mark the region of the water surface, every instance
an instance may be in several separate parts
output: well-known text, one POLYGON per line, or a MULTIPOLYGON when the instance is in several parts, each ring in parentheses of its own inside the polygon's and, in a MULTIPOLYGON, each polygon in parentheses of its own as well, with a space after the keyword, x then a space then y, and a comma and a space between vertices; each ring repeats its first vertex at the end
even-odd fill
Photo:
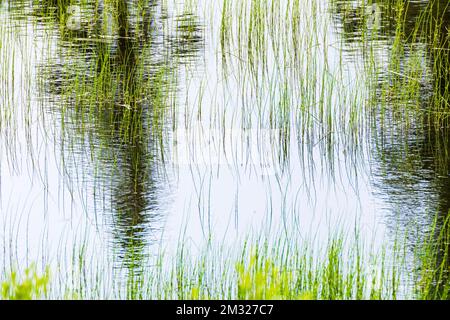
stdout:
MULTIPOLYGON (((115 4, 100 0, 98 5, 72 1, 15 1, 0 1, 0 205, 3 247, 2 262, 3 268, 18 261, 52 263, 63 260, 69 269, 74 248, 82 247, 95 265, 111 260, 116 267, 139 268, 162 248, 172 251, 182 242, 199 247, 212 240, 234 246, 251 234, 271 235, 292 232, 307 236, 313 234, 324 240, 340 226, 351 231, 357 223, 365 240, 379 244, 394 240, 399 230, 408 230, 411 249, 420 234, 428 231, 437 212, 445 216, 450 208, 450 181, 448 155, 448 126, 437 129, 424 118, 403 110, 427 109, 439 83, 442 97, 448 97, 448 70, 439 74, 433 66, 439 60, 443 69, 448 67, 448 56, 435 56, 434 41, 414 36, 416 21, 428 6, 428 1, 409 1, 404 28, 405 42, 397 43, 396 13, 393 1, 306 1, 303 7, 288 11, 292 19, 280 20, 289 4, 282 1, 270 9, 273 25, 257 24, 260 18, 249 1, 233 2, 227 12, 222 2, 192 1, 169 3, 162 1, 119 1, 115 4), (416 94, 405 97, 401 87, 395 87, 395 81, 414 86, 416 94), (396 67, 391 63, 394 50, 403 50, 396 67), (238 10, 249 13, 249 20, 239 20, 238 10), (367 110, 368 104, 384 110, 383 114, 367 110), (398 110, 398 98, 406 109, 398 110), (407 75, 415 80, 403 81, 407 75)), ((443 0, 431 14, 444 17, 441 35, 446 37, 450 13, 443 0)))

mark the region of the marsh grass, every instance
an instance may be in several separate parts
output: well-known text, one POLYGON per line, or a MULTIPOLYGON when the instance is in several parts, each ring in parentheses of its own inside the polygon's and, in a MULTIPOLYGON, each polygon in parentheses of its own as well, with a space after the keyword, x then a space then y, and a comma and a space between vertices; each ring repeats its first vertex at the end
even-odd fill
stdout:
MULTIPOLYGON (((241 249, 229 249, 210 245, 198 257, 181 245, 174 257, 159 256, 144 264, 141 224, 148 224, 148 218, 141 213, 150 207, 145 191, 154 187, 155 171, 165 172, 165 164, 170 155, 168 143, 171 132, 179 127, 189 130, 201 125, 219 130, 218 137, 226 137, 232 128, 277 130, 278 134, 271 142, 273 150, 269 154, 277 164, 276 180, 290 173, 289 166, 300 161, 304 174, 315 184, 315 168, 327 170, 332 178, 341 167, 336 164, 343 158, 356 177, 364 142, 384 161, 390 155, 383 143, 388 139, 401 141, 404 154, 390 161, 400 163, 406 176, 410 173, 417 157, 406 139, 413 132, 435 140, 436 173, 446 174, 448 167, 447 136, 441 129, 447 127, 449 92, 448 70, 449 34, 445 22, 446 7, 440 7, 438 1, 431 1, 411 25, 407 17, 409 2, 394 0, 384 2, 382 17, 394 26, 391 31, 370 24, 362 1, 352 1, 356 8, 356 19, 349 1, 343 7, 335 0, 329 6, 314 0, 265 1, 261 0, 222 0, 219 23, 203 28, 195 1, 184 3, 181 14, 167 17, 167 2, 159 10, 138 5, 136 10, 127 7, 127 1, 103 1, 110 8, 98 14, 99 2, 59 0, 32 1, 36 20, 47 22, 42 42, 50 42, 55 47, 38 66, 38 118, 30 117, 31 66, 25 64, 23 82, 16 85, 18 51, 6 49, 17 40, 5 23, 0 23, 0 133, 12 167, 17 166, 16 142, 19 122, 24 121, 26 144, 33 145, 33 133, 25 131, 34 120, 41 121, 45 135, 57 141, 62 153, 62 172, 69 188, 85 177, 86 171, 77 176, 71 169, 91 170, 102 183, 103 192, 110 201, 105 207, 117 214, 112 218, 116 234, 124 234, 123 251, 132 265, 124 283, 105 278, 104 271, 113 268, 106 263, 91 270, 83 249, 72 254, 72 279, 61 286, 51 282, 48 295, 42 290, 48 276, 39 277, 29 270, 20 283, 15 273, 5 274, 5 298, 70 297, 85 299, 93 298, 318 299, 381 299, 410 298, 448 298, 448 230, 448 222, 437 224, 416 253, 418 270, 410 280, 400 244, 389 251, 373 252, 357 241, 338 236, 330 239, 324 247, 294 238, 275 241, 251 241, 241 249), (188 73, 190 64, 206 44, 205 35, 209 31, 217 49, 218 86, 223 97, 207 91, 210 78, 206 77, 193 93, 185 92, 185 106, 179 96, 183 82, 198 81, 188 73), (83 14, 97 12, 85 31, 67 30, 67 5, 76 3, 81 6, 83 14), (353 43, 356 63, 346 61, 347 41, 353 43), (388 48, 385 60, 378 60, 377 49, 380 44, 388 48), (161 28, 147 32, 153 18, 161 23, 161 28), (332 31, 343 27, 343 39, 336 39, 332 31), (18 110, 16 95, 24 97, 24 106, 18 110), (334 27, 330 14, 344 20, 334 27), (93 24, 106 20, 100 33, 93 24), (132 203, 127 209, 120 205, 124 203, 132 203), (346 23, 344 19, 353 19, 356 23, 346 23), (108 25, 108 17, 117 22, 108 25), (51 114, 53 121, 44 121, 51 114), (129 190, 125 197, 120 191, 129 190)), ((207 195, 200 194, 199 204, 208 203, 207 195)), ((42 24, 34 21, 35 32, 42 32, 42 24)))
MULTIPOLYGON (((65 30, 65 7, 76 2, 65 0, 49 1, 48 7, 36 2, 33 6, 37 11, 47 7, 46 19, 53 19, 53 26, 60 33, 59 48, 55 55, 42 63, 40 97, 45 100, 54 95, 59 112, 53 126, 60 126, 64 132, 61 144, 70 145, 85 144, 86 136, 90 141, 86 148, 93 150, 99 145, 107 149, 107 135, 126 143, 134 140, 151 141, 162 163, 171 157, 168 153, 170 136, 177 127, 192 128, 202 125, 223 131, 221 136, 227 136, 227 130, 253 128, 279 130, 278 142, 273 142, 273 160, 279 164, 279 173, 288 172, 289 161, 301 161, 311 170, 317 166, 317 159, 311 155, 317 148, 322 156, 321 163, 333 177, 340 168, 336 163, 343 157, 352 157, 350 171, 361 162, 362 139, 370 139, 370 133, 398 125, 400 132, 420 127, 427 123, 437 130, 445 122, 448 85, 445 81, 447 37, 442 37, 444 8, 437 8, 434 0, 420 15, 413 27, 405 28, 408 4, 402 1, 388 1, 382 6, 384 19, 393 19, 394 33, 389 40, 391 47, 386 71, 375 58, 375 51, 384 30, 376 26, 368 27, 365 7, 357 1, 358 28, 362 44, 364 72, 342 60, 347 44, 331 38, 332 21, 329 16, 336 9, 344 18, 351 16, 350 2, 331 1, 330 6, 314 1, 268 1, 254 0, 238 1, 226 0, 221 3, 220 24, 203 29, 198 17, 198 3, 185 2, 181 14, 169 20, 163 15, 161 33, 146 33, 157 10, 153 8, 119 6, 123 1, 106 1, 100 11, 100 4, 79 3, 83 14, 95 13, 93 23, 104 22, 99 28, 112 28, 112 35, 97 34, 96 26, 83 33, 65 30), (206 96, 202 85, 194 95, 198 105, 187 99, 185 109, 192 114, 197 113, 200 119, 197 123, 191 116, 181 117, 182 101, 176 99, 180 82, 178 70, 186 60, 191 60, 204 44, 205 31, 217 32, 217 44, 224 82, 224 93, 233 96, 236 90, 240 97, 217 107, 218 96, 206 96), (426 93, 434 107, 423 107, 423 80, 428 81, 430 73, 435 76, 432 93, 426 93), (432 50, 419 50, 418 42, 425 39, 432 50), (108 24, 108 13, 116 23, 108 24), (73 127, 79 134, 74 142, 73 127), (209 115, 205 110, 212 106, 209 115)), ((2 118, 6 128, 12 128, 14 122, 7 113, 14 111, 10 100, 2 118)), ((164 2, 160 12, 168 12, 164 2)))
POLYGON ((247 240, 240 250, 210 244, 193 256, 186 245, 181 243, 175 257, 168 258, 161 254, 139 272, 129 273, 125 288, 105 289, 101 287, 108 283, 106 270, 110 267, 103 265, 97 271, 80 251, 77 274, 83 278, 66 279, 64 289, 50 279, 48 268, 42 276, 33 268, 27 269, 22 279, 14 272, 2 276, 3 299, 27 299, 40 298, 63 299, 243 299, 323 299, 327 300, 384 299, 447 299, 450 288, 448 283, 449 267, 448 251, 450 218, 446 218, 443 224, 436 218, 434 226, 411 252, 400 239, 391 247, 384 246, 379 249, 363 244, 358 235, 349 238, 338 232, 331 236, 328 242, 321 245, 312 240, 294 241, 283 236, 267 239, 247 240), (408 257, 412 253, 414 260, 413 267, 408 257))
POLYGON ((412 11, 409 2, 393 0, 377 3, 373 12, 367 11, 376 2, 348 1, 331 1, 329 6, 313 1, 250 1, 237 2, 223 1, 219 31, 220 54, 225 82, 233 89, 237 86, 242 97, 238 103, 242 106, 241 119, 233 118, 231 126, 275 128, 280 130, 280 141, 283 146, 278 152, 280 161, 290 157, 290 151, 296 144, 289 143, 292 139, 302 141, 297 148, 308 157, 308 152, 313 146, 321 149, 325 166, 330 166, 330 172, 334 172, 334 161, 344 149, 347 155, 360 154, 364 139, 370 138, 371 133, 391 128, 400 132, 407 132, 412 128, 420 130, 446 126, 448 98, 448 31, 446 27, 448 7, 441 1, 431 1, 419 11, 413 21, 409 17, 412 11), (344 39, 342 43, 331 40, 329 12, 340 16, 344 39), (354 43, 355 51, 361 51, 363 68, 343 60, 348 48, 346 41, 354 43), (379 56, 379 47, 387 47, 388 51, 379 56))
POLYGON ((24 275, 19 275, 14 271, 2 278, 4 282, 1 282, 1 298, 5 300, 25 300, 40 299, 46 296, 50 279, 49 269, 47 268, 42 275, 38 274, 36 270, 36 266, 31 266, 24 271, 24 275))
POLYGON ((420 298, 428 300, 439 299, 448 300, 450 292, 450 283, 449 279, 450 273, 449 247, 450 243, 449 227, 450 217, 437 217, 434 221, 432 232, 426 235, 423 246, 416 256, 417 260, 419 261, 420 267, 417 273, 417 285, 416 290, 420 298))
MULTIPOLYGON (((208 123, 207 127, 214 127, 219 123, 235 128, 259 128, 279 130, 280 145, 274 154, 281 167, 287 165, 293 146, 308 159, 310 151, 318 146, 331 173, 336 169, 335 160, 345 148, 346 155, 358 155, 366 131, 397 125, 407 128, 427 123, 436 130, 447 121, 448 89, 448 32, 445 28, 445 7, 441 8, 438 1, 431 1, 419 15, 412 27, 407 20, 408 2, 390 0, 382 3, 382 20, 391 19, 395 28, 389 39, 390 48, 387 71, 374 58, 376 47, 386 31, 381 27, 367 26, 368 17, 361 2, 331 1, 329 6, 313 1, 294 0, 285 2, 253 0, 240 1, 226 0, 220 3, 220 23, 207 30, 216 33, 225 89, 239 92, 238 111, 225 111, 231 107, 225 103, 223 114, 208 115, 217 123, 208 123), (345 19, 353 15, 352 3, 357 3, 356 23, 364 59, 364 76, 354 75, 343 59, 346 43, 330 39, 333 9, 345 19), (423 101, 425 80, 430 82, 430 73, 434 78, 431 93, 427 91, 427 102, 423 101), (418 43, 426 41, 428 47, 421 51, 418 43), (377 79, 381 70, 384 78, 377 79)), ((68 128, 67 136, 72 136, 70 125, 75 123, 83 141, 84 132, 102 125, 93 125, 106 115, 117 128, 112 130, 125 141, 146 135, 149 129, 160 144, 167 140, 169 130, 178 126, 197 127, 192 118, 178 119, 180 101, 173 100, 178 82, 177 68, 202 48, 205 31, 198 22, 197 2, 185 2, 180 15, 170 22, 163 16, 160 34, 148 33, 152 19, 156 19, 156 9, 139 5, 130 9, 121 1, 106 1, 101 7, 99 3, 77 2, 84 16, 95 12, 92 24, 101 24, 79 33, 65 29, 66 8, 76 2, 69 0, 33 1, 32 9, 46 18, 50 31, 53 27, 60 33, 59 50, 54 57, 42 62, 43 66, 54 65, 54 70, 43 70, 40 76, 42 98, 48 99, 49 90, 58 96, 61 128, 68 128), (98 28, 112 28, 112 35, 98 34, 98 28), (167 41, 168 47, 161 46, 160 41, 167 41), (57 61, 66 56, 66 61, 57 61)), ((13 128, 13 100, 6 101, 2 113, 3 128, 13 128)), ((215 105, 218 98, 203 99, 203 90, 199 88, 198 114, 202 115, 206 105, 215 105)), ((1 65, 11 65, 9 59, 16 54, 3 52, 1 65)), ((7 100, 12 88, 2 85, 7 100)), ((13 40, 3 39, 1 47, 13 40)), ((160 12, 168 12, 164 2, 160 12)), ((91 141, 91 148, 99 142, 91 141)), ((164 156, 161 146, 159 153, 164 156)), ((191 105, 185 108, 196 109, 191 105)))

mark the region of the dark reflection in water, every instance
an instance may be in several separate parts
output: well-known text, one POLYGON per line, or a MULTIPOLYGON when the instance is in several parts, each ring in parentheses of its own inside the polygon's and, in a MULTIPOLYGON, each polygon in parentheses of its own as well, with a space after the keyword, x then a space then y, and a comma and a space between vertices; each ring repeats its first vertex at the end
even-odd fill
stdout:
MULTIPOLYGON (((119 98, 119 104, 112 107, 114 118, 119 120, 115 124, 114 132, 119 132, 121 119, 129 119, 124 140, 118 154, 119 161, 117 169, 117 184, 112 191, 113 197, 112 201, 115 211, 115 236, 123 248, 127 263, 134 269, 140 266, 142 259, 141 255, 146 242, 145 237, 149 220, 154 220, 157 213, 157 200, 154 196, 155 192, 155 185, 152 180, 153 168, 145 147, 146 131, 141 128, 143 121, 143 109, 150 107, 136 102, 137 78, 137 64, 136 45, 130 40, 134 38, 129 23, 127 1, 117 1, 118 38, 118 52, 109 59, 113 61, 106 61, 107 49, 102 49, 99 53, 101 59, 99 59, 100 75, 104 66, 112 70, 121 70, 119 82, 123 93, 119 98), (128 111, 124 109, 123 105, 129 105, 128 111)), ((148 31, 145 27, 144 34, 148 40, 148 31)), ((150 14, 146 14, 145 22, 150 18, 150 14)), ((112 142, 110 146, 119 146, 112 142)), ((148 21, 143 25, 148 26, 148 21)))
POLYGON ((63 151, 64 169, 73 180, 81 166, 93 175, 87 187, 94 190, 97 215, 102 219, 109 216, 115 243, 113 247, 121 261, 126 266, 135 274, 143 268, 142 263, 148 252, 147 247, 153 239, 158 239, 158 226, 163 223, 168 181, 163 175, 164 131, 170 124, 164 115, 169 109, 167 98, 175 89, 171 83, 178 65, 195 57, 202 45, 202 30, 196 16, 187 12, 185 16, 178 17, 178 29, 167 35, 160 30, 168 18, 164 7, 157 1, 148 1, 140 7, 134 1, 120 0, 110 2, 108 7, 101 1, 74 7, 69 0, 43 0, 39 1, 20 1, 10 8, 11 12, 24 13, 23 6, 30 6, 35 17, 52 17, 44 20, 37 18, 43 27, 58 30, 59 38, 56 58, 38 67, 43 80, 43 89, 46 99, 57 103, 53 113, 60 114, 64 135, 60 140, 63 151))
MULTIPOLYGON (((373 131, 372 144, 375 148, 373 163, 375 188, 393 207, 387 209, 390 213, 394 209, 393 217, 386 222, 395 231, 399 228, 411 228, 411 222, 418 223, 419 234, 429 231, 435 215, 439 214, 436 234, 441 230, 442 225, 450 210, 450 124, 447 116, 438 118, 435 112, 437 103, 439 110, 446 112, 450 111, 449 98, 450 74, 449 53, 450 8, 448 0, 428 1, 404 1, 403 23, 399 26, 396 18, 399 14, 396 4, 399 1, 374 1, 364 7, 359 6, 353 1, 333 1, 333 17, 344 40, 354 48, 354 43, 371 42, 371 46, 386 46, 389 52, 395 45, 394 40, 399 31, 403 33, 401 45, 405 53, 401 58, 405 60, 414 54, 414 48, 425 48, 423 60, 428 59, 427 66, 431 74, 430 80, 420 79, 418 102, 425 115, 411 124, 395 124, 395 120, 381 123, 379 118, 373 131), (429 30, 416 29, 417 23, 424 17, 431 18, 432 23, 424 24, 429 30), (421 31, 426 31, 425 35, 419 36, 421 31), (395 223, 399 220, 401 225, 395 223)), ((379 87, 390 82, 392 74, 388 72, 379 75, 379 87)), ((416 232, 411 232, 409 241, 413 247, 417 237, 416 232)), ((441 262, 449 257, 440 257, 437 267, 442 267, 441 262)), ((448 278, 441 279, 442 283, 447 283, 448 278)), ((406 65, 407 61, 400 61, 400 65, 406 65)), ((436 253, 443 252, 440 248, 436 248, 436 253)), ((393 109, 388 102, 387 107, 393 109)), ((406 102, 402 107, 408 107, 406 102)))

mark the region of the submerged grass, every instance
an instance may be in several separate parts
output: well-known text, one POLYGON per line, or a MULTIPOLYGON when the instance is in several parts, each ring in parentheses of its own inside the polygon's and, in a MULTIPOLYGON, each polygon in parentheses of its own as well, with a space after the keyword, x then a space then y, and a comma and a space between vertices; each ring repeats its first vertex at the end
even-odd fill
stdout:
MULTIPOLYGON (((329 5, 310 0, 269 1, 255 0, 236 1, 225 0, 220 3, 220 23, 207 30, 216 33, 221 65, 231 102, 222 106, 223 114, 210 115, 209 127, 230 125, 235 128, 278 129, 281 146, 276 152, 280 163, 288 159, 296 138, 299 142, 299 152, 308 154, 313 147, 319 146, 327 164, 333 167, 333 160, 343 147, 353 154, 352 148, 359 150, 366 125, 375 122, 378 128, 393 126, 393 121, 407 127, 423 122, 438 130, 448 117, 448 47, 447 6, 436 0, 430 1, 417 15, 411 25, 410 1, 389 0, 377 2, 332 0, 329 5), (362 71, 342 60, 347 45, 346 40, 361 43, 365 75, 353 74, 362 71), (376 50, 382 38, 389 44, 388 68, 381 66, 385 61, 376 61, 376 50), (343 39, 330 39, 333 20, 328 18, 330 14, 340 20, 336 28, 342 27, 343 39), (433 74, 432 90, 427 90, 428 101, 424 102, 424 81, 429 81, 429 74, 433 74), (380 9, 375 18, 367 13, 367 8, 376 3, 380 9), (235 103, 240 110, 227 111, 235 103), (234 92, 238 92, 240 97, 234 101, 234 92), (420 44, 427 47, 418 50, 420 44), (231 119, 224 119, 231 113, 231 119)), ((34 15, 46 15, 47 29, 59 32, 58 49, 55 55, 42 63, 46 65, 40 76, 40 97, 57 96, 62 130, 74 122, 81 133, 80 141, 87 135, 92 137, 91 127, 100 127, 106 115, 112 128, 110 135, 129 141, 130 137, 145 136, 151 129, 156 141, 168 140, 166 131, 181 126, 188 128, 198 125, 188 116, 183 124, 177 117, 181 108, 174 110, 160 96, 176 89, 178 79, 176 70, 184 58, 193 56, 202 48, 204 32, 196 18, 197 3, 186 2, 183 15, 175 19, 175 30, 169 30, 169 22, 164 14, 157 15, 157 11, 168 12, 165 3, 156 11, 157 6, 131 5, 126 1, 93 1, 46 0, 31 2, 34 15), (83 30, 68 30, 66 8, 75 3, 81 7, 81 17, 94 15, 83 30), (161 32, 153 25, 159 21, 161 25, 161 32)), ((14 102, 6 100, 12 89, 3 85, 5 106, 0 119, 7 128, 14 102)), ((9 65, 14 52, 2 53, 3 66, 9 65)), ((217 97, 212 96, 210 101, 200 102, 198 113, 209 103, 214 107, 217 97)), ((2 49, 9 40, 1 39, 0 45, 2 49)), ((68 128, 69 138, 74 133, 68 128)), ((204 95, 199 88, 198 96, 204 95)))
MULTIPOLYGON (((47 19, 47 32, 58 32, 55 54, 43 62, 39 72, 38 98, 43 98, 41 114, 56 112, 55 123, 49 125, 49 136, 53 133, 51 126, 61 127, 61 136, 55 134, 54 139, 59 140, 64 158, 87 152, 95 170, 104 170, 106 192, 110 197, 115 228, 124 234, 127 254, 138 260, 140 248, 134 244, 142 233, 150 205, 147 188, 154 188, 154 173, 166 159, 165 149, 169 133, 179 126, 188 129, 196 126, 192 113, 207 122, 206 127, 223 129, 219 136, 226 136, 226 125, 237 128, 277 129, 279 133, 271 143, 274 157, 282 168, 288 166, 292 146, 298 146, 300 162, 307 156, 311 167, 319 166, 312 155, 316 145, 325 166, 334 172, 335 156, 344 149, 351 155, 359 154, 365 130, 372 130, 380 152, 381 163, 399 161, 408 175, 412 170, 410 162, 393 158, 384 147, 385 137, 402 140, 407 154, 412 155, 404 135, 423 133, 426 139, 435 139, 436 174, 448 173, 448 138, 442 128, 448 128, 449 60, 449 36, 446 17, 448 6, 441 6, 439 1, 430 1, 411 24, 408 18, 413 2, 396 0, 383 2, 381 21, 376 16, 370 24, 364 1, 331 1, 331 12, 339 22, 335 29, 342 27, 343 39, 331 39, 328 7, 314 0, 265 1, 261 0, 222 0, 218 29, 211 28, 216 36, 225 97, 204 96, 203 86, 194 95, 198 102, 198 112, 186 97, 186 114, 181 116, 180 107, 172 99, 179 83, 178 68, 203 47, 203 31, 197 20, 195 2, 184 5, 185 14, 174 19, 175 27, 171 30, 163 3, 159 17, 156 9, 139 6, 135 12, 130 9, 127 1, 104 1, 105 8, 85 30, 67 30, 67 6, 76 2, 85 11, 98 11, 99 1, 93 6, 86 1, 48 0, 33 2, 36 15, 47 19), (345 62, 343 58, 347 43, 356 40, 362 57, 364 75, 359 74, 360 66, 345 62), (96 31, 92 23, 113 20, 111 34, 96 31), (376 50, 379 44, 388 48, 386 60, 379 61, 376 50), (159 19, 162 26, 148 31, 153 22, 159 19), (46 105, 50 99, 55 99, 52 110, 46 105)), ((83 251, 79 252, 75 270, 62 288, 50 280, 47 272, 42 276, 28 270, 20 281, 16 272, 2 274, 2 298, 117 298, 140 299, 167 298, 196 299, 389 299, 403 298, 446 299, 449 292, 448 269, 448 220, 436 224, 429 236, 414 252, 417 268, 410 272, 403 244, 385 251, 373 252, 360 243, 340 236, 333 238, 323 247, 293 238, 275 241, 251 241, 241 250, 209 247, 197 256, 181 245, 173 261, 162 254, 136 272, 133 267, 125 285, 111 288, 104 274, 108 264, 91 272, 83 251)), ((0 28, 0 127, 0 132, 13 150, 17 123, 14 53, 6 50, 15 40, 2 22, 0 28)), ((33 122, 26 116, 30 109, 25 106, 23 120, 27 124, 33 122)), ((31 85, 25 76, 24 92, 29 93, 31 85)), ((310 174, 314 182, 314 173, 305 169, 303 174, 310 174)), ((9 156, 8 161, 15 163, 14 157, 9 156)))
POLYGON ((412 251, 399 239, 392 247, 383 247, 379 250, 361 243, 358 236, 350 239, 341 233, 334 233, 324 245, 308 240, 293 241, 292 237, 283 236, 272 238, 277 240, 258 239, 245 241, 243 249, 238 250, 210 245, 194 254, 182 243, 175 256, 168 259, 161 254, 152 261, 148 261, 148 266, 130 273, 125 287, 107 290, 101 288, 108 283, 105 264, 95 272, 81 252, 79 256, 79 277, 67 279, 63 288, 50 280, 48 268, 42 276, 37 273, 35 268, 27 269, 22 279, 14 272, 2 275, 2 299, 189 299, 320 299, 331 300, 382 299, 447 299, 450 292, 448 277, 450 272, 449 247, 450 217, 443 222, 436 218, 434 226, 412 251))
MULTIPOLYGON (((103 154, 110 152, 110 142, 151 144, 156 150, 154 158, 165 162, 171 133, 179 127, 188 129, 202 126, 219 129, 222 136, 227 136, 227 128, 277 130, 277 141, 271 143, 274 162, 286 173, 289 159, 309 164, 308 171, 317 166, 317 159, 311 155, 319 148, 322 164, 334 176, 340 156, 353 157, 350 162, 354 168, 362 153, 363 139, 371 139, 370 131, 377 133, 391 128, 408 133, 408 129, 439 130, 447 119, 448 81, 448 31, 445 26, 447 7, 440 5, 441 1, 432 1, 420 12, 413 25, 408 20, 410 2, 395 0, 381 1, 375 18, 367 10, 374 2, 332 0, 329 4, 310 0, 269 1, 255 0, 236 1, 226 0, 220 2, 219 23, 204 31, 197 20, 197 2, 184 2, 183 14, 174 18, 172 27, 166 15, 168 5, 163 2, 160 6, 131 5, 126 1, 109 1, 89 3, 85 1, 48 0, 31 2, 35 15, 45 14, 48 29, 58 33, 57 52, 44 61, 39 78, 39 99, 54 98, 59 112, 53 125, 62 127, 61 145, 80 145, 103 154), (229 97, 203 96, 205 91, 201 86, 194 94, 196 103, 186 99, 186 114, 183 119, 181 103, 174 100, 180 83, 179 70, 184 60, 192 58, 203 48, 206 30, 214 34, 220 62, 218 67, 223 74, 223 93, 229 97), (81 7, 81 16, 95 15, 84 30, 68 30, 66 8, 75 3, 81 7), (347 46, 346 40, 358 42, 363 55, 364 75, 358 66, 343 60, 347 46), (389 45, 387 71, 376 58, 376 50, 383 38, 389 45), (435 78, 431 91, 427 90, 428 101, 424 102, 423 80, 428 81, 430 72, 435 78), (333 39, 331 31, 343 27, 343 39, 333 39), (417 51, 418 43, 425 43, 429 48, 417 51), (342 20, 334 26, 330 15, 342 20), (196 122, 189 114, 199 114, 200 121, 196 122), (290 151, 297 147, 298 159, 290 151), (160 21, 161 29, 154 27, 160 21), (38 13, 45 8, 50 12, 38 13), (222 98, 224 104, 216 106, 222 98)), ((14 103, 7 100, 1 118, 7 128, 14 103)), ((94 165, 100 161, 96 155, 91 155, 94 165)), ((114 156, 109 161, 118 162, 120 157, 114 156)), ((5 63, 12 54, 3 54, 5 63)), ((8 94, 12 89, 4 87, 8 94)))

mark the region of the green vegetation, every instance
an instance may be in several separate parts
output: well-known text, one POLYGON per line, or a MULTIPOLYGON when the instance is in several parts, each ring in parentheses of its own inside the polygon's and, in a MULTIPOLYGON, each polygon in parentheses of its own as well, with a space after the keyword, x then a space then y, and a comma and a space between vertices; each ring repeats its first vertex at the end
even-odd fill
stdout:
POLYGON ((22 281, 15 271, 10 273, 2 283, 2 299, 40 299, 44 298, 59 299, 120 299, 124 293, 127 299, 306 299, 346 300, 361 299, 447 299, 450 292, 448 279, 450 268, 448 256, 449 250, 450 218, 446 218, 441 228, 435 219, 434 227, 413 252, 413 260, 408 256, 407 249, 398 240, 392 248, 384 247, 378 251, 361 243, 358 236, 352 239, 340 235, 332 236, 324 247, 311 241, 280 237, 272 246, 268 240, 248 241, 242 250, 238 250, 210 245, 196 256, 192 256, 186 247, 180 247, 173 259, 161 255, 153 261, 147 261, 149 267, 129 274, 125 293, 120 287, 115 291, 105 290, 108 266, 104 265, 97 271, 93 271, 92 267, 86 264, 87 259, 79 254, 79 277, 72 273, 62 288, 50 278, 48 268, 41 277, 37 274, 35 266, 26 270, 22 281))
POLYGON ((2 299, 94 299, 109 298, 142 299, 449 299, 450 287, 449 226, 450 194, 450 3, 446 0, 415 1, 393 0, 283 0, 192 0, 173 3, 169 1, 83 0, 17 0, 0 2, 0 173, 5 181, 26 171, 30 175, 25 184, 39 186, 39 194, 17 200, 13 188, 1 197, 3 252, 0 261, 2 299), (345 196, 354 191, 358 198, 360 183, 368 186, 368 193, 381 195, 388 235, 404 233, 403 237, 388 240, 382 249, 366 243, 360 233, 352 238, 341 234, 313 240, 303 239, 288 227, 308 214, 316 215, 324 212, 310 212, 302 205, 309 201, 316 210, 329 210, 319 204, 334 190, 343 187, 345 196), (42 220, 48 219, 48 204, 62 215, 51 222, 82 217, 80 226, 94 226, 109 236, 107 246, 114 247, 113 261, 97 261, 87 239, 67 246, 60 240, 61 251, 72 250, 68 257, 58 251, 56 261, 42 253, 42 272, 33 266, 23 272, 21 259, 15 260, 20 240, 18 224, 27 219, 21 202, 36 203, 43 208, 42 220), (284 236, 265 238, 256 231, 255 239, 231 248, 211 243, 212 216, 232 212, 236 229, 239 217, 254 214, 239 198, 255 198, 253 193, 240 193, 242 188, 265 190, 260 208, 268 221, 284 225, 284 236), (159 224, 164 225, 167 211, 186 210, 186 216, 200 219, 200 226, 192 232, 204 234, 205 248, 194 250, 181 235, 176 253, 147 252, 149 243, 161 238, 159 224), (224 198, 234 193, 236 203, 228 208, 221 198, 211 198, 218 184, 224 198), (176 162, 178 152, 187 151, 189 157, 185 175, 176 162), (415 219, 422 221, 417 238, 408 227, 415 219), (391 227, 393 211, 401 213, 400 226, 391 227), (249 146, 255 147, 259 158, 255 162, 249 146), (178 130, 185 132, 184 140, 174 137, 178 130), (20 203, 15 207, 7 202, 9 196, 20 203), (206 156, 206 170, 198 163, 206 156), (256 134, 251 140, 246 134, 253 129, 256 134), (190 179, 193 184, 177 185, 190 179), (430 212, 439 212, 433 221, 430 212), (223 159, 227 166, 215 165, 223 159), (178 200, 178 207, 169 207, 178 200))
MULTIPOLYGON (((23 279, 16 272, 12 271, 1 284, 1 298, 7 300, 24 300, 41 299, 46 297, 50 276, 48 268, 43 275, 38 275, 35 266, 25 269, 23 279)), ((1 277, 2 280, 5 277, 1 277)))

